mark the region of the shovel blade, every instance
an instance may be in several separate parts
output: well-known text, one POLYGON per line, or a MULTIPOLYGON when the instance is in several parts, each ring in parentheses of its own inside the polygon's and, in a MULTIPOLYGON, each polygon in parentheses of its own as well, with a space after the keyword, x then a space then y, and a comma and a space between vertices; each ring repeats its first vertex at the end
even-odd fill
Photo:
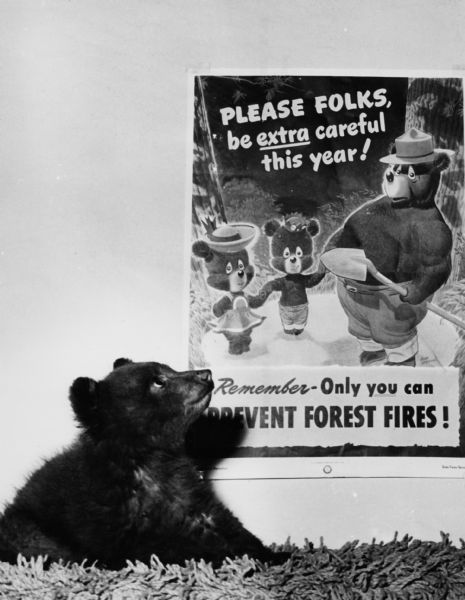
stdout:
POLYGON ((350 279, 355 279, 361 281, 365 281, 367 276, 367 260, 363 249, 345 248, 336 248, 326 252, 321 255, 320 260, 329 271, 339 277, 350 279))

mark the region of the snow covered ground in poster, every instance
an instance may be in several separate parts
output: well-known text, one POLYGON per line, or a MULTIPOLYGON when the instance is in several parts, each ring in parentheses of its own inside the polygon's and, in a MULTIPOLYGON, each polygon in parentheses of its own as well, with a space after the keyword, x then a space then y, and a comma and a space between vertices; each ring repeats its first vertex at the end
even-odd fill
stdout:
MULTIPOLYGON (((227 340, 212 329, 206 333, 202 340, 201 350, 207 364, 217 367, 245 367, 274 366, 282 364, 284 356, 289 365, 312 366, 336 365, 359 366, 358 356, 359 350, 356 339, 347 332, 347 318, 335 294, 312 294, 309 300, 310 314, 307 328, 300 336, 287 336, 281 328, 276 302, 268 302, 259 313, 266 318, 261 326, 256 329, 249 352, 238 355, 230 355, 227 340), (331 319, 326 319, 329 312, 331 319)), ((458 340, 457 331, 452 324, 429 312, 418 327, 419 350, 417 356, 418 366, 438 367, 452 364, 458 340)), ((196 364, 193 356, 194 366, 205 366, 202 364, 196 364)))

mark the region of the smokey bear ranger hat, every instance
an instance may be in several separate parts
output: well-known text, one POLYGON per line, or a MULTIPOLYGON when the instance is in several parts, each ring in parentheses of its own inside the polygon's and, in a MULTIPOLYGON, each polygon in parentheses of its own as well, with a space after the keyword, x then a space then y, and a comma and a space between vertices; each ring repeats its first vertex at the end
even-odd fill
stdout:
POLYGON ((243 223, 236 223, 232 224, 225 224, 207 232, 207 244, 212 249, 221 252, 232 253, 240 251, 253 242, 257 234, 258 230, 255 225, 243 223))
POLYGON ((434 149, 433 136, 415 128, 411 128, 410 130, 395 139, 395 153, 390 154, 379 159, 381 162, 389 164, 416 164, 434 162, 441 153, 445 153, 451 156, 455 153, 451 150, 439 149, 434 149))

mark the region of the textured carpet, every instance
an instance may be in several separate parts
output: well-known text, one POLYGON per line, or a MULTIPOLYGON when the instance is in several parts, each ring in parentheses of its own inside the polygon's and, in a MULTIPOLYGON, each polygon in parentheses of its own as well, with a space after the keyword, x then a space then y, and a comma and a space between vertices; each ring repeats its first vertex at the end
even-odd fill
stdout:
POLYGON ((387 543, 360 544, 356 542, 348 543, 338 550, 329 549, 322 543, 317 549, 309 545, 300 549, 294 548, 291 558, 283 565, 270 567, 261 565, 245 557, 227 561, 216 571, 203 562, 188 562, 185 566, 163 565, 154 557, 150 566, 139 563, 130 564, 120 571, 101 570, 93 566, 52 564, 48 570, 44 570, 42 560, 27 561, 20 557, 17 565, 0 564, 0 598, 19 599, 63 600, 67 599, 92 600, 98 599, 109 600, 175 599, 190 600, 265 600, 269 599, 336 600, 394 600, 465 599, 465 542, 458 548, 452 545, 445 534, 440 542, 420 541, 407 537, 387 543))

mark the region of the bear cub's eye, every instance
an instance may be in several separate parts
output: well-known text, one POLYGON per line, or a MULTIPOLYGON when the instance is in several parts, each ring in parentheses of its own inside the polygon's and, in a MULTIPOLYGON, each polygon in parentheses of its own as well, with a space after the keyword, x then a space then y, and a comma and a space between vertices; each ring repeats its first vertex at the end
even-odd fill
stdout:
POLYGON ((244 270, 244 264, 242 260, 238 260, 238 269, 243 270, 244 270))
POLYGON ((226 273, 226 274, 230 275, 233 270, 232 264, 229 262, 228 262, 225 269, 226 273))
POLYGON ((161 388, 165 385, 165 381, 162 377, 158 376, 155 376, 151 381, 150 387, 152 391, 155 391, 161 388))
POLYGON ((290 251, 288 247, 286 247, 283 252, 283 256, 284 258, 288 258, 290 255, 290 251))
POLYGON ((297 247, 295 252, 296 256, 300 258, 301 256, 302 258, 303 253, 302 249, 299 247, 297 247))

